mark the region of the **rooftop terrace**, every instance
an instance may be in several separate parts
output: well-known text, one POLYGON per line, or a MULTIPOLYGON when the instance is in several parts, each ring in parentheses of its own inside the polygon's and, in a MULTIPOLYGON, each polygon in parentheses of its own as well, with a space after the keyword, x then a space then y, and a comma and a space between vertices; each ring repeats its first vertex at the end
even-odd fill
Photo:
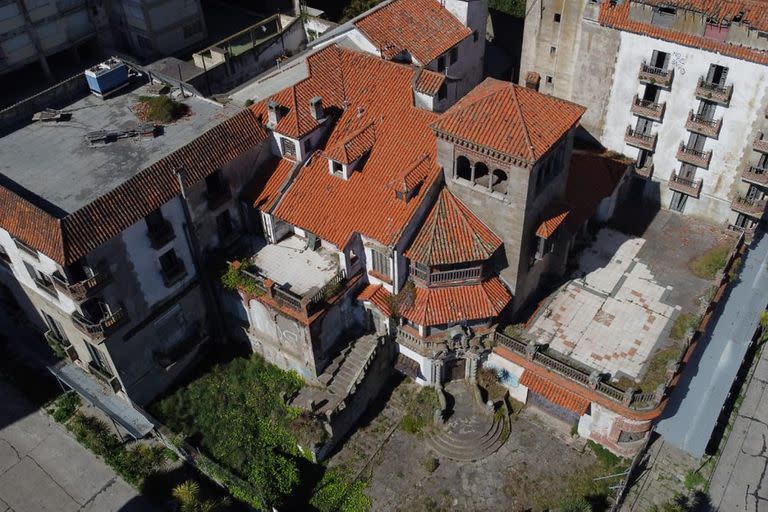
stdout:
POLYGON ((112 142, 91 144, 86 137, 88 133, 102 130, 119 131, 136 128, 141 122, 132 109, 138 103, 140 95, 151 95, 146 83, 104 99, 89 94, 61 108, 71 115, 61 121, 32 122, 0 138, 0 179, 4 185, 14 189, 45 210, 57 216, 76 211, 119 185, 237 112, 237 108, 223 107, 200 97, 190 97, 183 100, 190 110, 189 114, 159 130, 156 136, 149 135, 120 138, 112 142))

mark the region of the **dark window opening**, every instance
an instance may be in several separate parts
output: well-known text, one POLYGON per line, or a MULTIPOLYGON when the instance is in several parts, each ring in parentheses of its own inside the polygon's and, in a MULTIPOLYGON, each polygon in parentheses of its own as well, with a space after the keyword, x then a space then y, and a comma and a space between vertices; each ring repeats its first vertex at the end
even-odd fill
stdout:
POLYGON ((232 235, 234 231, 233 226, 231 215, 229 210, 225 210, 220 214, 216 218, 217 230, 219 237, 220 243, 228 239, 232 235))
POLYGON ((670 205, 670 209, 679 213, 683 213, 688 195, 675 191, 674 190, 671 200, 670 205))
POLYGON ((439 56, 437 64, 437 68, 439 72, 445 72, 446 68, 446 60, 445 56, 439 56))
POLYGON ((334 161, 332 161, 332 171, 334 174, 339 176, 343 175, 343 166, 340 162, 334 161))
POLYGON ((446 98, 447 94, 447 87, 445 83, 443 83, 440 87, 438 91, 438 100, 442 100, 446 98))
POLYGON ((148 234, 153 248, 157 249, 166 244, 175 237, 175 235, 171 224, 164 218, 160 209, 157 209, 146 216, 145 220, 148 230, 148 234))
POLYGON ((549 51, 550 55, 554 55, 556 52, 556 48, 555 46, 551 46, 549 51))
POLYGON ((170 249, 159 257, 162 276, 166 285, 169 286, 179 281, 185 275, 185 269, 183 261, 177 257, 174 249, 170 249))
POLYGON ((472 177, 471 165, 468 159, 463 156, 458 156, 456 163, 456 177, 471 181, 472 177))
POLYGON ((488 187, 490 178, 488 166, 482 162, 478 162, 475 166, 475 183, 484 187, 488 187))
POLYGON ((546 77, 546 83, 552 85, 553 83, 553 77, 548 75, 546 77))
POLYGON ((450 49, 450 64, 455 64, 458 59, 458 49, 459 48, 455 47, 450 49))
POLYGON ((477 42, 479 39, 479 34, 477 30, 476 29, 473 33, 473 42, 477 42))
POLYGON ((555 13, 554 16, 554 22, 556 23, 560 23, 561 19, 561 14, 559 13, 555 13))
POLYGON ((728 68, 723 66, 711 64, 707 76, 707 82, 724 87, 728 72, 728 68))

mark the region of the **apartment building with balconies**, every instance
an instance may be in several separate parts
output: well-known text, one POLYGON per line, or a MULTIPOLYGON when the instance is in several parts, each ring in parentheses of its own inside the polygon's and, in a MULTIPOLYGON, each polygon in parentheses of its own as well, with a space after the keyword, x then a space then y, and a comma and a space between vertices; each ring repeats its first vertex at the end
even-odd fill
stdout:
POLYGON ((765 130, 767 105, 768 47, 761 3, 750 0, 726 2, 728 10, 708 2, 661 2, 654 0, 594 1, 528 0, 521 76, 533 71, 542 77, 540 90, 587 106, 582 125, 588 133, 608 148, 635 159, 636 176, 646 184, 637 188, 647 199, 684 214, 695 215, 742 230, 751 230, 763 216, 762 201, 766 190, 758 176, 762 173, 761 133, 765 130))

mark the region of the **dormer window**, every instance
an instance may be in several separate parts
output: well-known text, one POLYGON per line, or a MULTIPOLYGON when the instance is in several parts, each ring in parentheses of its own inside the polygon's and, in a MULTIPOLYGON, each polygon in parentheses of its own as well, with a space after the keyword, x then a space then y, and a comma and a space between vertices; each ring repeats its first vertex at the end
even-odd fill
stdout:
POLYGON ((290 139, 281 136, 280 142, 281 152, 284 157, 296 158, 296 146, 295 142, 290 139))
POLYGON ((332 174, 342 177, 344 176, 344 166, 339 162, 331 160, 331 170, 332 174))

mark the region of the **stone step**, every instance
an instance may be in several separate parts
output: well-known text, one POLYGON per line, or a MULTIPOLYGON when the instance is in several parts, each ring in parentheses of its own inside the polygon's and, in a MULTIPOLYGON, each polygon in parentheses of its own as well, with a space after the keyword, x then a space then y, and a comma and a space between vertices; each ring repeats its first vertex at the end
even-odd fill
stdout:
MULTIPOLYGON (((453 425, 450 419, 442 430, 442 431, 448 434, 452 437, 458 440, 465 439, 473 439, 477 438, 479 432, 469 433, 461 433, 453 431, 459 426, 454 424, 453 425)), ((486 427, 480 435, 483 436, 487 435, 494 427, 496 422, 496 417, 488 415, 487 418, 486 427)))
POLYGON ((503 422, 495 422, 492 430, 485 435, 476 438, 472 440, 459 440, 444 432, 436 431, 433 435, 435 440, 458 451, 466 451, 480 449, 492 443, 501 433, 503 429, 503 422))
POLYGON ((479 439, 476 443, 469 445, 455 446, 448 437, 437 435, 430 436, 427 440, 431 448, 439 454, 455 460, 468 462, 484 458, 494 453, 503 445, 506 440, 502 438, 504 424, 508 421, 505 417, 502 421, 494 422, 494 427, 492 433, 479 439))

